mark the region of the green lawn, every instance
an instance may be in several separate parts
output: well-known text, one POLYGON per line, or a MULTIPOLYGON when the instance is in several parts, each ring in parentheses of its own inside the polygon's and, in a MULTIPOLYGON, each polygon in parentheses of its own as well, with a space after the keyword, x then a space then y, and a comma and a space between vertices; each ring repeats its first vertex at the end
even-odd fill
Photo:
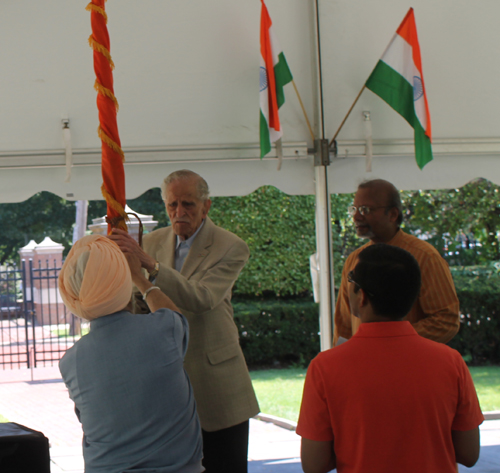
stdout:
POLYGON ((66 328, 55 329, 51 331, 52 336, 62 338, 71 338, 75 337, 78 338, 85 335, 89 332, 90 328, 91 327, 87 326, 81 329, 81 334, 79 335, 71 335, 70 333, 70 329, 66 327, 66 328))
MULTIPOLYGON (((262 412, 297 422, 306 370, 291 368, 289 369, 276 369, 251 371, 250 373, 262 412)), ((483 412, 496 410, 500 410, 500 366, 490 366, 488 367, 474 367, 470 368, 483 412)), ((0 414, 0 422, 8 422, 8 420, 0 414)))
MULTIPOLYGON (((262 412, 297 422, 298 417, 306 369, 271 369, 252 371, 250 373, 262 412)), ((491 366, 489 367, 474 367, 470 368, 483 412, 496 410, 500 410, 500 366, 491 366)))
POLYGON ((500 410, 500 366, 487 366, 483 367, 471 367, 470 369, 483 412, 500 410))
POLYGON ((286 419, 296 422, 298 418, 299 411, 306 371, 306 369, 291 369, 276 369, 252 371, 250 373, 259 402, 260 408, 263 413, 274 415, 286 419))

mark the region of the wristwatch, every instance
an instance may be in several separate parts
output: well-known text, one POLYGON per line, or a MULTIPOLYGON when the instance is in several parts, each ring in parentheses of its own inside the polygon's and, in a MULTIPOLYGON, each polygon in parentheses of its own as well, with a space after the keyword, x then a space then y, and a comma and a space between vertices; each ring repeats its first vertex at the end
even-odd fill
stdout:
POLYGON ((159 272, 159 263, 157 260, 154 265, 154 269, 150 272, 149 273, 149 280, 154 280, 158 274, 159 272))

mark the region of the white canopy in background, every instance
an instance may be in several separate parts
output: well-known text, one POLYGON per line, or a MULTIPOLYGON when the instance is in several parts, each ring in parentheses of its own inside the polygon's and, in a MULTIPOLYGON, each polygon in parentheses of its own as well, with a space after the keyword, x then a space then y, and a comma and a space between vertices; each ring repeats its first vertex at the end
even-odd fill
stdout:
MULTIPOLYGON (((115 89, 120 105, 118 124, 126 156, 127 196, 133 198, 159 183, 161 177, 183 166, 205 175, 215 195, 247 194, 263 184, 272 184, 286 192, 297 194, 314 193, 313 158, 306 153, 313 145, 291 84, 286 87, 286 102, 282 110, 285 162, 278 173, 275 160, 258 160, 258 89, 260 1, 256 0, 236 1, 110 0, 106 4, 115 72, 115 89)), ((411 3, 415 10, 433 126, 435 160, 420 172, 413 162, 412 128, 373 93, 365 91, 339 136, 339 157, 333 160, 328 173, 330 192, 351 192, 364 177, 385 177, 401 188, 457 187, 479 176, 500 183, 500 147, 498 78, 500 74, 500 31, 496 22, 500 15, 500 3, 496 0, 473 2, 465 0, 416 0, 411 3), (365 174, 364 126, 362 112, 371 111, 374 142, 373 174, 365 174)), ((90 33, 90 13, 85 11, 86 1, 18 0, 0 6, 0 202, 21 201, 44 189, 70 199, 100 199, 100 160, 92 53, 86 41, 90 33), (73 162, 71 181, 67 184, 62 123, 63 118, 69 118, 73 162)), ((377 2, 347 2, 339 0, 318 0, 324 112, 324 137, 330 139, 410 6, 400 0, 381 0, 377 2)), ((274 26, 318 138, 321 134, 314 0, 266 0, 274 26)))
MULTIPOLYGON (((383 177, 402 189, 458 187, 479 176, 500 183, 500 147, 498 78, 500 74, 499 33, 500 1, 471 2, 467 0, 414 0, 411 4, 397 0, 380 0, 376 2, 348 2, 341 0, 266 0, 274 25, 317 138, 330 139, 411 5, 415 11, 434 135, 434 160, 420 172, 413 158, 413 131, 406 122, 369 91, 364 92, 338 138, 339 151, 327 171, 329 192, 352 192, 363 178, 383 177), (365 127, 363 111, 370 111, 373 135, 373 173, 365 172, 365 127), (322 56, 317 52, 318 37, 322 56)), ((308 151, 314 147, 292 86, 285 87, 286 102, 282 109, 284 161, 280 172, 274 155, 261 161, 258 156, 260 1, 224 0, 109 0, 106 5, 114 64, 115 92, 120 104, 118 124, 126 159, 127 198, 134 198, 158 184, 171 170, 189 168, 206 177, 213 195, 244 195, 267 183, 291 194, 313 194, 324 175, 308 151)), ((101 199, 100 153, 92 52, 87 43, 91 28, 85 1, 43 0, 18 0, 0 4, 0 202, 19 202, 41 190, 51 191, 70 200, 101 199), (63 121, 69 120, 69 131, 63 132, 63 121), (68 168, 65 147, 73 165, 68 168), (64 182, 70 169, 71 180, 64 182)), ((327 250, 328 240, 320 236, 320 251, 327 250)), ((318 195, 318 206, 326 206, 325 197, 318 195)), ((319 235, 328 226, 319 222, 319 235)))

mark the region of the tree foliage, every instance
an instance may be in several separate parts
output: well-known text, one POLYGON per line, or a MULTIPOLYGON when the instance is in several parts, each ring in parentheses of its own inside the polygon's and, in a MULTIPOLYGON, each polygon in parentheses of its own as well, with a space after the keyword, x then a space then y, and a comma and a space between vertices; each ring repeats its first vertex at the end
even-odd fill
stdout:
POLYGON ((289 301, 285 304, 278 300, 240 301, 236 299, 233 302, 235 322, 239 332, 241 346, 244 353, 246 362, 250 365, 272 365, 277 362, 286 364, 293 363, 307 367, 309 363, 320 351, 320 343, 318 329, 318 305, 307 299, 289 301))
MULTIPOLYGON (((76 212, 75 202, 68 201, 48 192, 40 192, 23 202, 17 203, 0 204, 0 264, 18 262, 18 250, 34 239, 39 244, 47 235, 56 242, 62 244, 65 248, 64 255, 68 252, 72 243, 76 212)), ((158 227, 166 226, 168 223, 159 187, 148 191, 138 198, 127 201, 128 205, 139 213, 148 214, 153 214, 153 218, 158 221, 158 227)), ((106 215, 106 204, 104 200, 99 201, 89 201, 87 224, 91 224, 93 219, 106 215)))
POLYGON ((460 303, 461 323, 459 333, 447 344, 459 351, 467 362, 475 365, 500 363, 500 346, 498 342, 500 335, 500 321, 498 303, 500 295, 500 275, 495 265, 484 265, 480 267, 454 268, 452 273, 460 303))
MULTIPOLYGON (((315 196, 289 196, 272 187, 265 186, 244 197, 214 197, 210 215, 215 223, 238 235, 248 243, 252 255, 235 286, 235 294, 247 297, 282 297, 311 296, 309 258, 316 250, 315 215, 315 196)), ((401 193, 405 215, 404 229, 410 233, 424 235, 453 265, 481 264, 499 259, 498 239, 500 231, 500 196, 499 187, 485 180, 476 180, 459 189, 427 191, 406 191, 401 193)), ((21 204, 0 204, 0 263, 18 260, 17 250, 33 239, 39 242, 47 235, 70 249, 75 216, 75 205, 47 192, 41 192, 21 204)), ((352 203, 353 194, 332 195, 331 206, 335 277, 338 286, 343 264, 347 255, 365 242, 356 237, 352 221, 347 214, 347 207, 352 203)), ((142 214, 152 214, 159 227, 169 225, 158 187, 127 203, 131 208, 142 214)), ((107 213, 105 201, 89 201, 88 222, 107 213)))
POLYGON ((309 255, 315 252, 314 196, 294 196, 286 195, 273 187, 265 186, 246 196, 229 198, 221 197, 214 198, 210 214, 215 223, 239 236, 248 244, 251 254, 250 259, 239 278, 234 293, 262 296, 282 296, 299 295, 310 292, 309 263, 309 255))
MULTIPOLYGON (((161 197, 161 192, 160 188, 152 188, 136 199, 127 200, 127 205, 136 212, 146 215, 153 215, 154 220, 158 221, 157 229, 170 225, 165 211, 165 207, 161 197)), ((107 209, 105 201, 101 200, 99 201, 89 201, 88 212, 88 224, 91 224, 93 219, 106 215, 107 209)))
MULTIPOLYGON (((317 329, 317 306, 311 302, 310 255, 316 251, 315 196, 289 196, 272 187, 262 187, 246 197, 214 197, 210 215, 215 223, 240 236, 250 247, 251 257, 235 285, 235 316, 247 358, 256 362, 272 362, 276 357, 297 362, 308 361, 293 358, 295 342, 306 343, 299 351, 313 354, 318 350, 317 329), (269 340, 280 349, 268 350, 269 340), (271 301, 276 298, 302 300, 271 301)), ((499 278, 500 195, 499 187, 481 178, 458 189, 400 192, 403 202, 405 231, 427 238, 453 266, 466 266, 453 272, 462 310, 461 330, 450 344, 476 364, 500 358, 498 347, 497 289, 499 278)), ((21 204, 0 204, 0 264, 18 261, 18 250, 32 239, 40 243, 46 235, 64 245, 67 251, 71 247, 76 205, 47 192, 41 192, 21 204)), ((352 221, 347 214, 347 208, 353 201, 353 194, 332 195, 331 206, 335 277, 337 287, 345 259, 353 250, 366 242, 356 237, 352 221)), ((152 214, 160 228, 169 224, 159 189, 155 188, 128 202, 131 208, 142 214, 152 214)), ((105 201, 89 201, 88 223, 106 213, 105 201)))
POLYGON ((156 229, 170 225, 163 201, 161 197, 161 192, 160 188, 154 188, 149 190, 136 199, 126 201, 131 209, 139 213, 147 215, 153 215, 153 219, 158 222, 156 229))
POLYGON ((75 204, 48 192, 40 192, 26 201, 21 203, 0 204, 0 226, 1 230, 0 245, 0 264, 18 261, 18 250, 27 244, 33 239, 39 244, 47 236, 69 248, 72 240, 72 226, 75 220, 75 204))
POLYGON ((402 192, 402 198, 405 210, 405 224, 411 233, 427 235, 428 239, 452 265, 463 265, 480 264, 499 259, 500 211, 500 188, 494 184, 484 179, 477 179, 457 189, 424 191, 402 192))

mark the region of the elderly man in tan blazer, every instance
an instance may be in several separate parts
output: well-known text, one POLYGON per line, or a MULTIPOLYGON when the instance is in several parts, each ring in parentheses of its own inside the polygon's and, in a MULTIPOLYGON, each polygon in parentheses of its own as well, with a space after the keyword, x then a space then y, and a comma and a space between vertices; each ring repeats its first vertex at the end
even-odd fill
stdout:
POLYGON ((110 237, 121 247, 122 251, 135 253, 157 288, 169 296, 188 320, 190 329, 190 339, 185 361, 185 367, 192 383, 203 433, 204 453, 203 463, 207 473, 247 473, 247 461, 249 418, 260 412, 242 351, 239 344, 237 328, 233 319, 233 310, 230 302, 232 287, 249 256, 249 251, 245 242, 235 235, 215 225, 207 216, 211 203, 208 197, 208 185, 202 177, 192 171, 182 170, 170 174, 162 183, 162 195, 172 225, 145 235, 142 250, 127 233, 115 229, 110 237))

